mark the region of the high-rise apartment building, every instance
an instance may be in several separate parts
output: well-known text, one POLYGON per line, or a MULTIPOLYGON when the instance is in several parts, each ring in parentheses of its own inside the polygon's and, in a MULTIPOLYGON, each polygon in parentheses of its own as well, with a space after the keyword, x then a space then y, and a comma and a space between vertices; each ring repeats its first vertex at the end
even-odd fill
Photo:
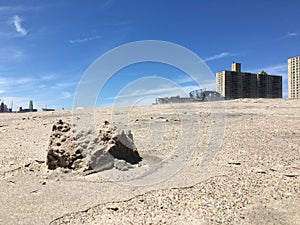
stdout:
POLYGON ((232 71, 221 71, 216 74, 216 91, 218 92, 227 99, 248 98, 282 98, 282 76, 270 75, 263 71, 257 74, 249 73, 245 72, 241 72, 241 64, 233 62, 232 67, 232 71))
POLYGON ((300 98, 300 56, 296 56, 288 59, 288 97, 291 98, 300 98))

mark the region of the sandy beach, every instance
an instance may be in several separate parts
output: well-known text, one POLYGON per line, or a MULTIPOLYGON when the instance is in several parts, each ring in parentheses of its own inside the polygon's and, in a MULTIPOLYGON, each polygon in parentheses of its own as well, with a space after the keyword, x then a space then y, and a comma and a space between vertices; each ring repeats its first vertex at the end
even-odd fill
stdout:
POLYGON ((95 127, 107 120, 124 130, 131 130, 137 150, 143 159, 139 165, 124 171, 115 168, 86 176, 79 172, 65 169, 48 170, 46 163, 47 153, 52 124, 61 119, 70 123, 86 119, 84 110, 76 112, 66 110, 62 111, 27 113, 3 113, 0 117, 0 197, 1 201, 0 212, 0 224, 159 224, 300 224, 300 99, 241 99, 214 103, 207 102, 142 106, 126 108, 109 107, 96 109, 91 116, 95 127))

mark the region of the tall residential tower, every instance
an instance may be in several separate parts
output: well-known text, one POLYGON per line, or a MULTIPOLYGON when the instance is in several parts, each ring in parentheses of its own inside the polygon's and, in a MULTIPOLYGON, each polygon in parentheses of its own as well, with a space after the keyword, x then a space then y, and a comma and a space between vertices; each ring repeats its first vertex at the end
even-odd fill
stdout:
POLYGON ((245 72, 241 72, 241 64, 233 62, 231 71, 226 71, 226 70, 216 73, 216 91, 220 93, 224 97, 227 99, 248 98, 282 98, 282 76, 270 75, 263 71, 262 71, 257 74, 245 72))
POLYGON ((296 56, 288 59, 288 97, 291 98, 300 98, 300 56, 296 56))

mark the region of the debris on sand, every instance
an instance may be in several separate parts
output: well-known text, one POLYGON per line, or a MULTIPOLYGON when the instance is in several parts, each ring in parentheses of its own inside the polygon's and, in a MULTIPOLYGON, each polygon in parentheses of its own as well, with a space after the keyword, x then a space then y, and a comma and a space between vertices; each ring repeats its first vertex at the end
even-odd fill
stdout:
POLYGON ((142 160, 133 142, 133 136, 131 132, 120 131, 114 126, 107 121, 101 126, 98 133, 94 134, 91 130, 85 131, 80 131, 76 132, 75 126, 61 120, 53 124, 48 150, 47 159, 47 163, 48 169, 65 168, 75 170, 90 171, 97 172, 115 167, 116 169, 125 170, 131 167, 132 164, 137 164, 142 160))

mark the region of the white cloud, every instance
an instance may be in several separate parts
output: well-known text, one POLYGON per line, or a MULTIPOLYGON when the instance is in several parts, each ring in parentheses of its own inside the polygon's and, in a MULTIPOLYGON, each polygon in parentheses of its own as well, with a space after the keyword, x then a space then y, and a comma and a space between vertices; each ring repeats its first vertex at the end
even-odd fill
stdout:
POLYGON ((57 83, 50 88, 67 88, 72 87, 78 84, 76 83, 78 82, 73 81, 75 82, 65 82, 57 83))
POLYGON ((223 52, 218 54, 205 58, 204 60, 205 62, 214 60, 219 59, 233 55, 234 54, 230 54, 229 52, 223 52))
POLYGON ((298 33, 292 32, 288 32, 287 34, 282 37, 282 39, 291 38, 289 37, 294 37, 298 36, 298 33))
POLYGON ((297 36, 299 34, 291 32, 290 32, 289 31, 287 35, 290 36, 297 36))
POLYGON ((101 38, 101 36, 91 36, 93 37, 88 37, 80 39, 77 39, 69 40, 69 43, 72 44, 81 43, 90 41, 95 40, 101 38))
POLYGON ((13 21, 16 31, 17 32, 21 34, 23 36, 24 36, 29 32, 27 31, 23 28, 21 24, 22 20, 21 18, 16 15, 16 16, 13 17, 13 21))
POLYGON ((176 95, 175 96, 180 94, 180 91, 182 94, 182 89, 179 89, 179 87, 159 87, 155 89, 144 90, 146 89, 137 89, 129 91, 127 94, 124 94, 117 96, 117 98, 138 97, 150 95, 163 96, 167 97, 168 96, 172 95, 172 96, 176 95))
POLYGON ((2 15, 13 14, 17 13, 22 12, 37 11, 45 8, 46 6, 44 3, 43 6, 0 6, 0 11, 2 15))
POLYGON ((250 71, 248 72, 257 73, 263 70, 264 71, 271 75, 286 75, 287 73, 287 63, 279 63, 281 64, 271 65, 266 67, 255 69, 248 70, 250 71))
POLYGON ((194 82, 196 81, 194 80, 189 76, 183 76, 181 77, 180 77, 176 79, 175 78, 175 82, 179 84, 182 84, 194 82))
MULTIPOLYGON (((37 88, 42 89, 47 87, 47 91, 52 92, 50 91, 49 90, 49 86, 53 84, 49 84, 49 80, 45 79, 46 77, 37 78, 31 77, 25 77, 27 76, 15 78, 6 76, 7 77, 1 77, 0 80, 0 90, 4 90, 6 94, 12 95, 22 95, 27 94, 32 95, 34 90, 37 91, 37 88)), ((63 86, 57 86, 55 90, 56 92, 57 90, 58 89, 63 89, 67 87, 67 85, 63 86)))
POLYGON ((18 92, 32 88, 34 88, 35 83, 33 78, 25 78, 27 77, 21 78, 12 78, 2 77, 0 80, 0 89, 4 91, 6 93, 13 93, 18 92))

